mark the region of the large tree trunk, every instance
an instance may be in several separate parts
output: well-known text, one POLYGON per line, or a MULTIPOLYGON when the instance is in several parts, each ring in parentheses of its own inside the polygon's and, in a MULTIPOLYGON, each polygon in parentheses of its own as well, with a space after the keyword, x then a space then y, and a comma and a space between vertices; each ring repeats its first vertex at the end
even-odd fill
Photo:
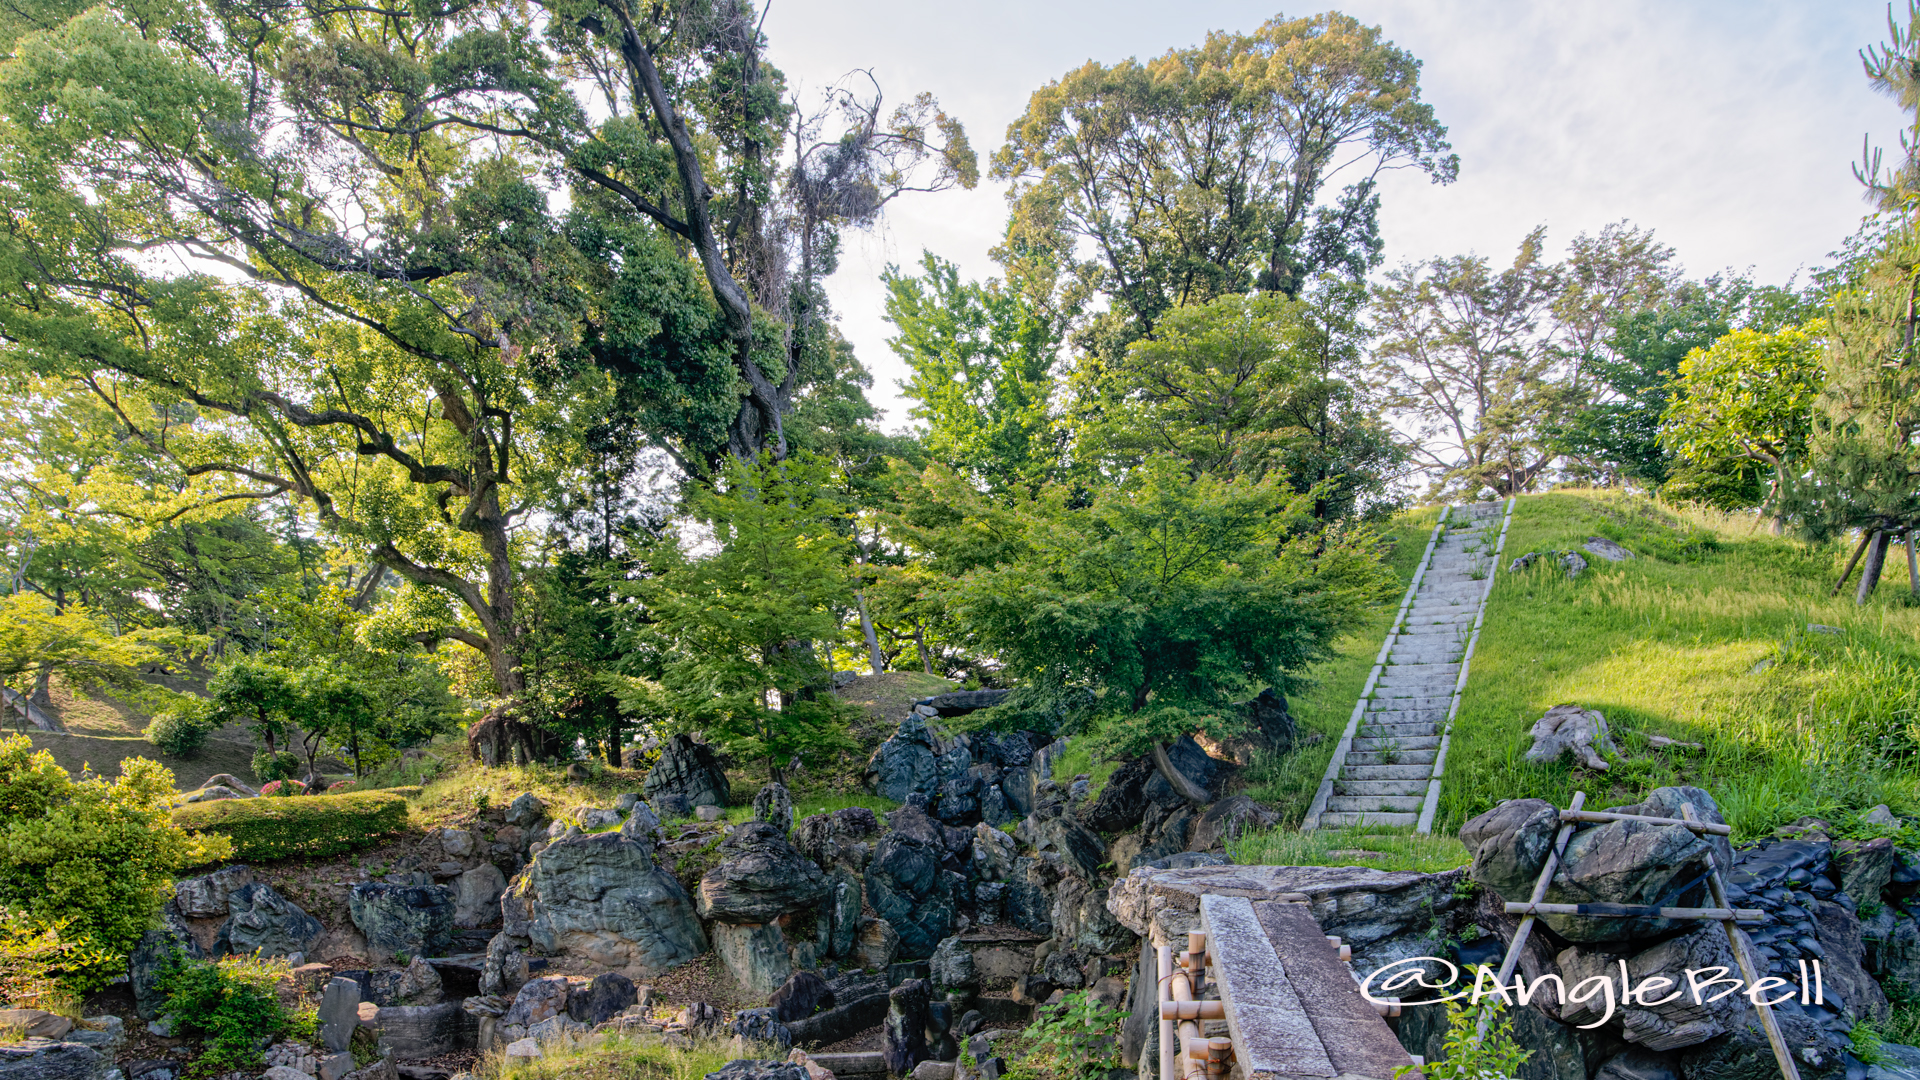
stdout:
POLYGON ((1875 531, 1869 548, 1860 583, 1856 593, 1856 604, 1865 605, 1877 585, 1883 570, 1889 536, 1888 532, 1884 529, 1875 531))
POLYGON ((43 708, 50 708, 52 704, 50 698, 50 669, 42 666, 36 675, 33 688, 27 700, 32 706, 43 708))

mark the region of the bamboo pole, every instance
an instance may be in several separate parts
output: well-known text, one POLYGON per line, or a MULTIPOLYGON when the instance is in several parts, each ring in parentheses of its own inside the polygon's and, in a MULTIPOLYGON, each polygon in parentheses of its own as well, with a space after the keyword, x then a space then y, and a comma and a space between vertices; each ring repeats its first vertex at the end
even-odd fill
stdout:
MULTIPOLYGON (((1771 1009, 1767 1004, 1756 999, 1754 1006, 1785 1080, 1800 1080, 1797 1068, 1771 1009)), ((1724 926, 1730 945, 1749 987, 1757 985, 1760 976, 1752 957, 1746 936, 1729 921, 1724 926)), ((1726 892, 1716 852, 1710 851, 1708 881, 1715 904, 1726 906, 1726 892)), ((1688 820, 1698 820, 1691 804, 1682 804, 1682 814, 1688 820)))
MULTIPOLYGON (((1574 828, 1574 823, 1563 819, 1563 823, 1557 835, 1530 897, 1529 904, 1540 904, 1555 873, 1574 828)), ((1522 951, 1530 937, 1537 915, 1527 914, 1522 918, 1496 977, 1496 985, 1504 986, 1513 975, 1522 951)), ((1490 1010, 1481 1014, 1474 1039, 1478 1042, 1483 1040, 1491 1024, 1492 1014, 1490 1010)), ((1570 809, 1577 812, 1585 805, 1585 791, 1575 792, 1570 809)))
POLYGON ((1703 908, 1668 907, 1606 903, 1563 904, 1547 903, 1509 903, 1504 904, 1506 914, 1579 915, 1610 917, 1651 917, 1729 922, 1761 922, 1766 920, 1766 912, 1757 909, 1703 908))
POLYGON ((1873 531, 1865 531, 1854 551, 1843 572, 1842 576, 1832 589, 1829 595, 1836 596, 1845 585, 1866 549, 1873 535, 1873 531))
POLYGON ((1730 836, 1733 831, 1729 825, 1691 821, 1680 819, 1600 811, 1569 810, 1560 812, 1562 822, 1571 821, 1602 823, 1616 821, 1637 821, 1658 825, 1679 825, 1690 829, 1699 834, 1730 836))
POLYGON ((1172 947, 1168 945, 1156 946, 1156 961, 1161 1011, 1159 1034, 1160 1080, 1181 1080, 1176 1073, 1175 1023, 1174 1018, 1168 1015, 1168 1006, 1175 1003, 1172 994, 1172 947))
POLYGON ((1920 597, 1920 561, 1916 560, 1914 527, 1909 526, 1904 535, 1907 558, 1909 568, 1910 590, 1915 597, 1920 597))

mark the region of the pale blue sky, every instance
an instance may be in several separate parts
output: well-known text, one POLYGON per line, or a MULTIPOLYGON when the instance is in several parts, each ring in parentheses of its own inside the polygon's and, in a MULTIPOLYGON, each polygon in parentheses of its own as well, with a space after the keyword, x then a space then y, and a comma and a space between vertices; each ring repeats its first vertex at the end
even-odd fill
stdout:
MULTIPOLYGON (((1879 145, 1896 146, 1900 117, 1892 102, 1869 92, 1855 53, 1885 36, 1886 4, 1866 1, 1602 0, 1580 4, 1492 0, 1356 0, 1336 7, 1374 25, 1425 63, 1421 84, 1461 159, 1460 181, 1445 188, 1402 174, 1384 189, 1383 227, 1388 263, 1472 251, 1503 257, 1533 225, 1545 224, 1554 245, 1621 217, 1656 230, 1693 274, 1751 266, 1763 280, 1780 281, 1802 266, 1817 265, 1856 225, 1865 208, 1849 169, 1868 133, 1879 145)), ((855 68, 872 68, 893 101, 927 89, 964 122, 984 162, 1034 89, 1089 59, 1145 58, 1199 41, 1209 29, 1250 30, 1282 10, 1295 17, 1325 9, 1224 2, 1098 3, 1081 0, 986 0, 938 4, 915 0, 772 0, 766 23, 772 59, 796 85, 817 89, 855 68)), ((902 198, 876 234, 854 239, 830 287, 843 329, 876 377, 873 398, 891 411, 887 427, 906 422, 896 383, 905 371, 887 347, 877 275, 888 262, 912 263, 923 247, 954 260, 972 277, 992 276, 998 270, 987 256, 1005 220, 1004 188, 985 180, 978 190, 902 198)))

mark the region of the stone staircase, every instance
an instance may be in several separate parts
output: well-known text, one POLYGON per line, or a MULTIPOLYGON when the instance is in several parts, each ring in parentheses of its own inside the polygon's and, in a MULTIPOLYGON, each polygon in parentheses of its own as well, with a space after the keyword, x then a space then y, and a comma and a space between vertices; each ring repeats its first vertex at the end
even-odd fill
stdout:
POLYGON ((1443 513, 1302 826, 1304 830, 1361 825, 1413 826, 1418 832, 1430 832, 1437 806, 1450 731, 1511 517, 1513 501, 1499 502, 1451 506, 1443 513))

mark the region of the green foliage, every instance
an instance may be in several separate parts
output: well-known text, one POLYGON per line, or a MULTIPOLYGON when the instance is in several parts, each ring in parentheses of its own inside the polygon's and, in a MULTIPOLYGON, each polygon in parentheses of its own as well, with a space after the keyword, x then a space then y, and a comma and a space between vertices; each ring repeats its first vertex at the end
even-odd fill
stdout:
POLYGON ((1422 1074, 1430 1080, 1503 1080, 1517 1076, 1519 1068, 1533 1056, 1533 1051, 1523 1048, 1514 1035, 1511 1016, 1505 1013, 1497 999, 1490 999, 1471 1006, 1457 1001, 1446 1003, 1448 1024, 1440 1060, 1427 1062, 1425 1067, 1410 1065, 1395 1069, 1395 1080, 1410 1074, 1422 1074), (1478 1024, 1484 1015, 1492 1018, 1484 1037, 1478 1036, 1478 1024))
POLYGON ((1822 386, 1826 321, 1817 320, 1767 333, 1751 329, 1737 329, 1703 349, 1695 349, 1680 362, 1673 397, 1663 418, 1662 441, 1675 453, 1698 465, 1730 457, 1766 464, 1775 472, 1774 494, 1777 499, 1794 465, 1804 462, 1813 425, 1811 407, 1822 386))
POLYGON ((407 826, 408 802, 403 789, 286 798, 217 800, 187 805, 173 811, 173 824, 183 829, 230 839, 234 858, 262 862, 295 857, 322 858, 368 847, 407 826))
POLYGON ((1128 1014, 1100 1002, 1090 991, 1081 990, 1067 994, 1058 1004, 1042 1008, 1031 1025, 1021 1034, 1033 1043, 1031 1050, 1017 1065, 1039 1076, 1063 1078, 1067 1080, 1097 1080, 1119 1065, 1119 1031, 1128 1014))
POLYGON ((72 992, 69 984, 83 981, 74 977, 105 968, 117 958, 101 949, 91 948, 64 935, 71 921, 67 918, 37 919, 23 912, 0 907, 0 1002, 12 1007, 47 1007, 72 992))
POLYGON ((922 277, 907 276, 890 266, 882 279, 887 288, 886 315, 900 333, 888 343, 910 370, 901 392, 919 402, 909 415, 929 423, 924 445, 930 457, 960 470, 990 491, 1004 492, 1043 481, 1059 465, 1060 451, 1048 409, 1054 387, 1052 367, 1060 342, 1058 328, 1022 294, 997 282, 961 282, 958 267, 926 251, 921 260, 922 277))
MULTIPOLYGON (((272 755, 292 713, 301 709, 293 671, 259 658, 242 657, 221 665, 209 680, 208 691, 218 722, 243 722, 263 741, 265 754, 272 755)), ((280 775, 266 776, 256 767, 254 771, 260 780, 279 779, 280 775)))
POLYGON ((105 684, 122 690, 138 690, 141 686, 134 673, 140 666, 161 660, 163 653, 142 633, 117 635, 83 608, 73 605, 62 611, 48 598, 32 592, 15 592, 0 597, 0 682, 26 694, 35 680, 58 675, 73 686, 86 687, 105 684))
POLYGON ((285 962, 235 956, 213 961, 186 960, 177 950, 156 984, 165 1001, 161 1014, 172 1021, 177 1032, 205 1040, 192 1070, 199 1076, 215 1076, 235 1070, 256 1068, 260 1064, 259 1040, 276 1038, 288 1029, 290 1017, 275 993, 276 985, 288 972, 285 962))
POLYGON ((143 732, 145 739, 156 748, 169 755, 186 758, 195 757, 218 726, 203 698, 184 695, 172 707, 155 715, 143 732))
MULTIPOLYGON (((168 821, 167 804, 175 792, 172 774, 153 762, 136 758, 124 760, 119 778, 74 780, 46 751, 35 752, 27 736, 0 737, 0 906, 48 925, 61 920, 63 939, 118 958, 135 946, 153 916, 171 895, 176 870, 230 857, 232 849, 225 839, 192 837, 168 821)), ((101 966, 82 972, 80 982, 87 986, 112 974, 101 966)))
POLYGON ((1369 529, 1336 529, 1302 539, 1289 538, 1294 527, 1311 520, 1311 497, 1294 495, 1278 482, 1194 477, 1175 459, 1154 456, 1117 486, 1084 493, 1051 484, 1033 500, 1005 508, 982 499, 951 472, 933 467, 925 476, 927 506, 941 508, 915 536, 914 543, 957 572, 946 603, 968 635, 1037 693, 1066 703, 1089 695, 1109 753, 1126 754, 1197 727, 1226 734, 1244 721, 1230 703, 1247 699, 1266 686, 1289 687, 1304 666, 1327 655, 1332 640, 1393 585, 1369 529))
MULTIPOLYGON (((783 463, 764 458, 755 465, 730 464, 724 489, 702 488, 690 499, 689 512, 710 530, 719 550, 709 553, 672 538, 655 550, 653 578, 634 585, 634 642, 660 655, 660 691, 681 724, 700 728, 738 757, 766 761, 776 779, 792 757, 823 764, 849 745, 844 707, 825 687, 825 667, 809 643, 833 637, 851 594, 847 544, 838 527, 843 510, 830 496, 828 467, 803 454, 783 463)), ((655 696, 649 688, 633 687, 634 711, 652 711, 641 699, 655 696)))
POLYGON ((254 753, 251 763, 251 770, 256 780, 262 783, 285 780, 299 777, 301 770, 301 760, 296 755, 287 752, 271 753, 263 748, 254 753))

